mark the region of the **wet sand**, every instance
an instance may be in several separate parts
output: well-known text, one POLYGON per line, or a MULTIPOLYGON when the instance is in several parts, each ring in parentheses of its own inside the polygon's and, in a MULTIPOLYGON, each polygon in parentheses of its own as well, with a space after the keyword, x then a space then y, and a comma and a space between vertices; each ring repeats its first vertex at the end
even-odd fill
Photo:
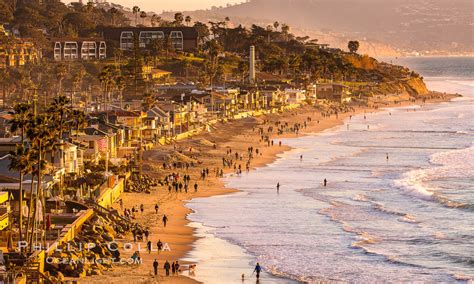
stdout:
MULTIPOLYGON (((274 161, 277 155, 291 149, 286 145, 278 146, 279 138, 297 137, 296 134, 277 135, 275 130, 269 139, 274 140, 274 145, 268 147, 267 143, 260 141, 260 136, 254 127, 261 125, 265 129, 277 121, 288 122, 291 126, 295 123, 302 123, 310 116, 312 120, 299 135, 306 133, 316 133, 342 124, 348 116, 364 112, 368 113, 378 111, 374 109, 359 108, 352 112, 339 114, 324 118, 314 107, 307 106, 282 113, 219 123, 210 131, 176 143, 177 147, 182 150, 182 154, 195 159, 200 163, 196 166, 188 169, 164 170, 161 164, 175 152, 174 145, 159 146, 154 149, 144 153, 143 171, 159 179, 173 172, 178 172, 182 175, 187 174, 191 176, 190 188, 189 192, 168 193, 167 186, 158 186, 151 194, 141 193, 126 193, 122 196, 124 207, 129 208, 143 204, 145 209, 144 213, 138 213, 135 218, 140 224, 149 227, 151 240, 155 250, 158 239, 169 245, 171 251, 146 253, 146 241, 135 244, 135 249, 128 252, 121 251, 123 257, 130 256, 139 244, 142 249, 141 256, 144 262, 139 266, 117 266, 101 275, 81 279, 80 283, 198 283, 194 279, 188 278, 187 263, 180 261, 182 272, 181 276, 164 277, 163 263, 167 260, 171 263, 184 258, 193 259, 189 253, 197 239, 195 226, 189 226, 190 221, 186 217, 191 211, 185 206, 186 202, 194 198, 208 197, 236 192, 232 189, 225 188, 222 180, 216 177, 214 168, 222 168, 222 157, 226 156, 226 151, 232 148, 232 155, 236 152, 246 155, 248 147, 252 146, 259 149, 261 154, 252 160, 251 168, 261 167, 274 161), (202 168, 209 168, 209 178, 203 181, 199 179, 202 168), (154 277, 152 263, 156 258, 159 263, 159 275, 154 277), (163 214, 167 215, 169 219, 166 229, 161 222, 163 214), (192 186, 196 180, 199 186, 196 194, 192 186), (160 206, 159 213, 155 213, 154 206, 157 202, 160 206), (266 119, 269 123, 263 124, 266 119)), ((130 234, 121 242, 133 242, 133 238, 130 234)), ((225 169, 225 173, 233 173, 233 169, 225 169)), ((241 162, 244 172, 246 159, 241 162)), ((199 263, 197 263, 196 274, 199 273, 199 263)), ((410 104, 406 103, 391 106, 401 106, 410 104)), ((438 99, 430 102, 439 102, 444 100, 438 99)), ((202 237, 202 231, 197 233, 202 237)), ((117 209, 122 212, 117 204, 117 209)))

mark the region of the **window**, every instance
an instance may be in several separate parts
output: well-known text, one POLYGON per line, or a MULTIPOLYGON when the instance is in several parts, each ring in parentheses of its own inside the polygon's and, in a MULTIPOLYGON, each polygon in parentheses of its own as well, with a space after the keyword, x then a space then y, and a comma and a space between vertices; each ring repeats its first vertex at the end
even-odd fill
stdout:
POLYGON ((78 46, 77 42, 65 42, 64 45, 63 56, 64 54, 64 59, 67 60, 77 59, 78 57, 78 46))
POLYGON ((101 41, 99 47, 99 59, 106 59, 106 45, 105 41, 101 41))
POLYGON ((183 50, 183 35, 181 31, 172 31, 170 34, 170 40, 172 45, 175 50, 183 50))
POLYGON ((132 31, 124 31, 126 32, 122 32, 120 38, 120 48, 123 50, 129 50, 133 49, 133 43, 134 35, 132 31))
POLYGON ((85 41, 82 43, 81 52, 81 59, 87 60, 88 59, 93 59, 97 58, 96 51, 97 49, 96 42, 90 41, 85 41))
POLYGON ((54 47, 54 59, 57 60, 61 60, 61 43, 59 42, 55 42, 54 47))
POLYGON ((163 39, 164 37, 164 33, 160 31, 141 31, 139 35, 139 44, 141 48, 145 48, 150 44, 151 44, 153 40, 158 39, 163 39))

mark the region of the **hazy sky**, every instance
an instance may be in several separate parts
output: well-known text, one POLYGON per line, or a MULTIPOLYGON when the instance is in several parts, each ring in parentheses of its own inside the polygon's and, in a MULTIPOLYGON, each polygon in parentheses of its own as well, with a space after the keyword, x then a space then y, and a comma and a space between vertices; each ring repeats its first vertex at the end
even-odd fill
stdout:
MULTIPOLYGON (((120 4, 128 7, 139 6, 142 10, 158 12, 162 12, 164 10, 171 10, 175 11, 188 10, 204 9, 209 8, 213 6, 224 6, 228 3, 235 3, 244 2, 244 0, 108 0, 108 2, 120 4)), ((71 2, 71 0, 65 0, 65 2, 71 2)), ((86 0, 82 2, 87 2, 86 0)))

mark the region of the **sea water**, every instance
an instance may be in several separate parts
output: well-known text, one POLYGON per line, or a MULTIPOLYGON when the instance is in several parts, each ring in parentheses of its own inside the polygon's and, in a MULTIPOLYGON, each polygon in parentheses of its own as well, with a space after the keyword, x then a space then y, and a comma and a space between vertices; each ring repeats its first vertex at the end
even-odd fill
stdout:
POLYGON ((353 117, 343 125, 318 134, 282 141, 294 148, 283 154, 273 163, 241 177, 226 177, 226 185, 243 191, 232 195, 193 200, 189 205, 195 212, 188 218, 205 226, 200 226, 208 245, 197 245, 191 256, 195 261, 206 256, 201 277, 198 268, 196 279, 208 283, 239 283, 237 272, 244 271, 248 279, 253 266, 258 261, 268 273, 262 283, 287 283, 291 279, 304 282, 332 281, 373 282, 387 281, 462 282, 474 278, 474 59, 467 58, 421 58, 403 59, 396 62, 409 66, 423 75, 430 89, 464 95, 450 102, 398 108, 353 117), (241 258, 244 263, 236 264, 236 258, 241 258), (224 274, 230 269, 235 277, 224 274), (281 184, 280 191, 276 191, 277 181, 281 184), (226 243, 232 255, 226 254, 226 243), (325 178, 328 186, 322 185, 325 178), (223 268, 219 264, 228 263, 223 268))

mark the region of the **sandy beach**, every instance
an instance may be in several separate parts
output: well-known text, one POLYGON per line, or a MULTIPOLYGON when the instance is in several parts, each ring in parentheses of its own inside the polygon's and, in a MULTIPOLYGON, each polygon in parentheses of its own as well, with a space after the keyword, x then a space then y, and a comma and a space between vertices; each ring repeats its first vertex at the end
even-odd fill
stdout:
MULTIPOLYGON (((312 107, 306 106, 281 113, 248 118, 216 124, 214 128, 210 131, 179 142, 174 145, 160 146, 143 154, 143 171, 156 178, 162 179, 171 172, 190 175, 191 179, 188 193, 169 191, 167 186, 158 186, 151 194, 141 193, 125 193, 122 197, 124 209, 143 204, 145 212, 136 214, 136 221, 150 230, 150 239, 155 250, 150 253, 146 252, 146 241, 136 243, 134 249, 127 252, 122 249, 122 257, 130 256, 140 246, 142 250, 141 256, 143 261, 140 266, 117 266, 101 275, 82 279, 80 283, 197 283, 193 279, 186 277, 188 273, 187 268, 189 263, 180 263, 182 272, 180 276, 165 277, 163 266, 165 261, 173 262, 182 259, 191 250, 196 238, 194 228, 188 226, 189 222, 186 217, 190 213, 190 209, 185 206, 186 202, 194 198, 206 197, 231 193, 236 190, 225 188, 221 180, 216 177, 216 168, 222 168, 222 157, 235 157, 235 152, 245 157, 236 164, 241 164, 244 172, 248 147, 259 149, 259 154, 252 159, 251 168, 261 167, 275 160, 277 155, 291 149, 285 145, 279 146, 279 138, 288 138, 300 136, 306 133, 316 133, 340 125, 350 116, 362 113, 370 113, 378 110, 373 108, 357 108, 352 111, 324 117, 321 112, 312 107), (306 122, 307 127, 301 130, 299 134, 291 133, 285 133, 278 136, 275 130, 269 137, 273 141, 273 145, 268 146, 267 142, 262 141, 257 129, 262 126, 265 130, 270 126, 275 126, 276 121, 287 122, 291 126, 297 123, 302 125, 306 122), (171 157, 179 157, 183 163, 191 161, 197 162, 195 166, 188 169, 163 169, 163 162, 169 162, 171 157), (169 245, 170 251, 156 252, 156 244, 158 240, 169 245), (159 276, 154 276, 152 263, 156 259, 159 263, 159 276), (201 170, 205 168, 209 169, 209 176, 204 180, 200 179, 201 170), (164 213, 169 219, 166 228, 163 227, 162 219, 164 213), (159 203, 159 213, 155 213, 154 205, 159 203), (193 186, 196 181, 199 189, 195 193, 193 186), (231 148, 232 153, 227 155, 231 148)), ((117 242, 134 242, 131 235, 117 242)), ((382 107, 395 107, 411 104, 407 102, 403 104, 386 105, 382 107)), ((430 103, 445 101, 446 97, 430 100, 430 103)), ((234 173, 234 168, 226 168, 223 173, 234 173)), ((121 207, 117 204, 116 209, 122 212, 121 207)), ((199 271, 199 263, 196 270, 199 271)))

